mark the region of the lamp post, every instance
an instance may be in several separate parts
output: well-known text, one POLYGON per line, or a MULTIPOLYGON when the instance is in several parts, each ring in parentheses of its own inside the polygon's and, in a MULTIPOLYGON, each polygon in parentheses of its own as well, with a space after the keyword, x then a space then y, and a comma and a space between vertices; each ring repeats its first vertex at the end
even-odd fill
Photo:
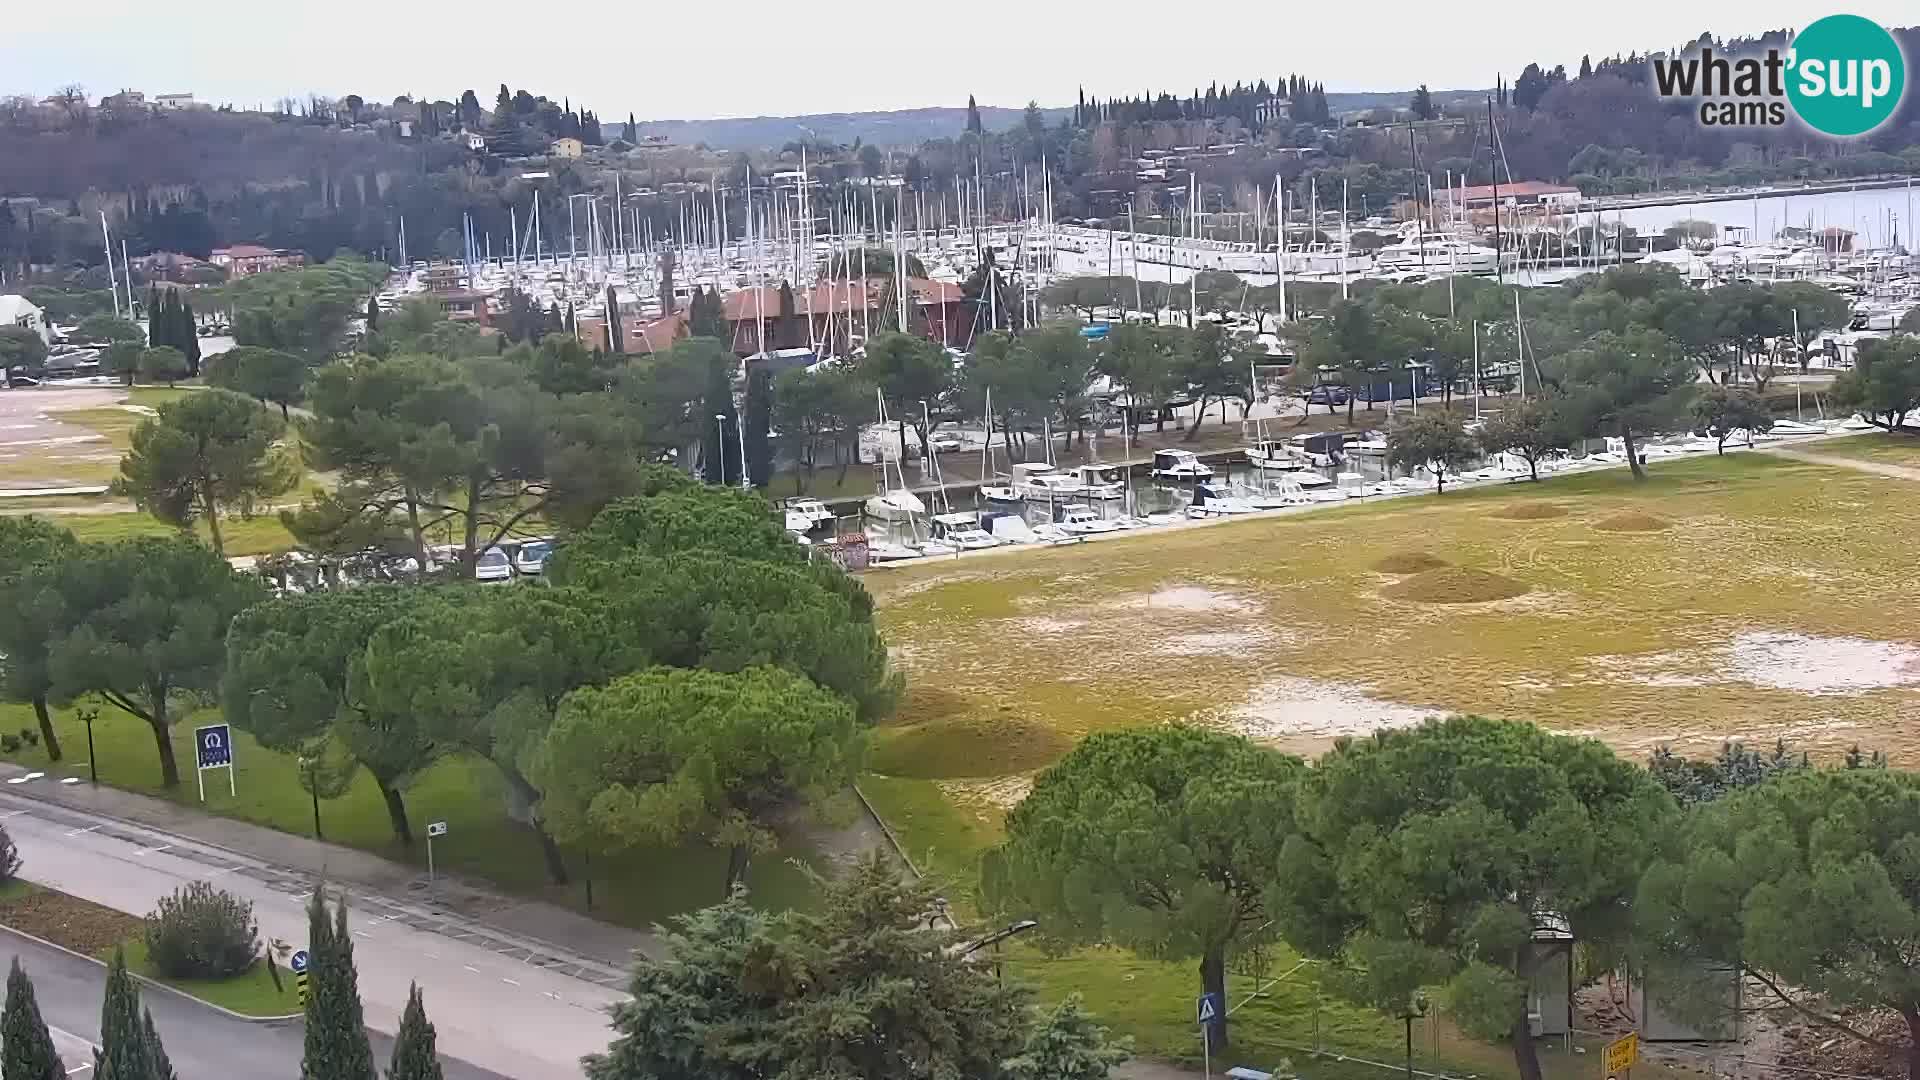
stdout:
POLYGON ((1411 400, 1414 415, 1418 415, 1418 401, 1420 394, 1420 375, 1422 371, 1430 369, 1430 364, 1424 361, 1408 360, 1407 369, 1411 374, 1412 385, 1411 390, 1412 395, 1411 400))
POLYGON ((714 417, 716 424, 717 439, 716 450, 719 476, 718 481, 721 486, 725 485, 724 471, 726 466, 725 443, 725 415, 716 413, 714 417))
POLYGON ((1406 1080, 1414 1080, 1413 1059, 1412 1024, 1415 1018, 1424 1017, 1428 1010, 1428 1003, 1424 992, 1415 991, 1402 1015, 1405 1025, 1405 1072, 1406 1080))
POLYGON ((82 721, 86 728, 89 753, 90 783, 96 786, 98 782, 97 767, 97 754, 95 750, 93 734, 93 723, 98 715, 98 708, 87 706, 76 709, 76 716, 82 721))
POLYGON ((1002 967, 997 946, 1000 942, 1019 934, 1036 928, 1038 924, 1036 920, 1028 919, 1019 921, 979 939, 962 948, 958 954, 960 958, 965 959, 977 951, 990 945, 995 946, 995 970, 996 980, 1002 979, 1002 967))

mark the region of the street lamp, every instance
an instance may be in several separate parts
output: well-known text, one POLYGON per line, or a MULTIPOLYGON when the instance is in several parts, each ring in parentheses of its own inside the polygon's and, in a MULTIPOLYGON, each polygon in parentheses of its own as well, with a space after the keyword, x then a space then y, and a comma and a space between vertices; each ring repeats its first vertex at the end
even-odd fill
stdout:
POLYGON ((724 472, 726 466, 725 447, 725 415, 716 413, 714 417, 717 431, 716 458, 718 465, 719 482, 723 487, 725 483, 724 472))
POLYGON ((1413 1080, 1414 1073, 1413 1066, 1412 1022, 1416 1018, 1425 1016, 1428 1010, 1428 1002, 1424 991, 1416 990, 1410 998, 1407 1007, 1402 1013, 1405 1026, 1405 1070, 1406 1080, 1413 1080))
POLYGON ((979 950, 990 945, 995 946, 995 975, 997 980, 1002 979, 1002 969, 997 946, 1000 942, 1019 934, 1036 928, 1038 924, 1037 920, 1027 919, 1015 922, 1004 928, 987 935, 961 948, 957 956, 964 960, 979 950))
POLYGON ((89 755, 90 782, 96 786, 98 782, 97 769, 97 757, 93 735, 93 722, 97 719, 98 709, 91 706, 85 706, 76 710, 76 715, 86 726, 89 755))
POLYGON ((1418 414, 1418 401, 1420 394, 1420 375, 1422 371, 1430 369, 1431 365, 1423 361, 1409 360, 1406 366, 1412 377, 1412 396, 1411 400, 1414 416, 1418 414))

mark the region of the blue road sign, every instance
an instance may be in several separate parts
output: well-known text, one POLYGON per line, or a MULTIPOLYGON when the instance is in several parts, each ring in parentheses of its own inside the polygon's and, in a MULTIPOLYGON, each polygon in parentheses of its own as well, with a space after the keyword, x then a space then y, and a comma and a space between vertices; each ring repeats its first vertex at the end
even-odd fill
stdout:
POLYGON ((297 974, 306 972, 309 964, 309 955, 307 950, 302 949, 294 952, 289 960, 289 966, 292 971, 297 974))
POLYGON ((1214 993, 1204 993, 1198 998, 1197 1009, 1197 1021, 1202 1024, 1211 1023, 1220 1019, 1223 1014, 1221 996, 1214 993))
POLYGON ((202 769, 233 765, 233 755, 230 728, 226 723, 195 728, 195 739, 197 766, 202 769))

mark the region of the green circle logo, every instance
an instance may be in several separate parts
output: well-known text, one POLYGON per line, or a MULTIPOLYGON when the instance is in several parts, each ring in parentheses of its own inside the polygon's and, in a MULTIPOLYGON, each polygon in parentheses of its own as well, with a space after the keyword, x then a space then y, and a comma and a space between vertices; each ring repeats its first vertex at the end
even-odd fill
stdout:
POLYGON ((1898 107, 1906 87, 1906 62, 1898 43, 1888 31, 1871 20, 1855 15, 1835 15, 1822 18, 1803 29, 1791 42, 1792 54, 1786 92, 1796 114, 1813 129, 1836 138, 1866 135, 1888 119, 1898 107))

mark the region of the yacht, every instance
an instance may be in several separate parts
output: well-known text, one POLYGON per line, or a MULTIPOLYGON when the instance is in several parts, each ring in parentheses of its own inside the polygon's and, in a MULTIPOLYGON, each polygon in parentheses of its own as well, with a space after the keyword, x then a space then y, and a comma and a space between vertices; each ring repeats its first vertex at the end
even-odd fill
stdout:
POLYGON ((1020 497, 1030 499, 1047 499, 1068 497, 1079 494, 1080 484, 1074 477, 1057 472, 1052 465, 1042 462, 1026 462, 1013 465, 1012 488, 1020 497))
POLYGON ((784 503, 789 529, 793 530, 793 524, 801 520, 807 521, 806 527, 794 531, 807 532, 816 527, 832 524, 836 519, 832 511, 818 498, 789 498, 784 503))
POLYGON ((1076 474, 1078 493, 1084 497, 1097 500, 1118 500, 1123 498, 1125 493, 1125 469, 1121 466, 1098 463, 1088 463, 1078 467, 1076 474))
POLYGON ((1101 534, 1120 531, 1122 527, 1118 522, 1104 519, 1092 507, 1083 505, 1071 505, 1062 510, 1058 524, 1061 530, 1071 535, 1080 536, 1101 534))
POLYGON ((1224 485, 1213 483, 1200 483, 1195 487, 1194 498, 1186 513, 1191 517, 1223 516, 1253 512, 1258 508, 1246 499, 1229 493, 1224 485))
POLYGON ((1214 475, 1213 469, 1200 461, 1194 452, 1182 449, 1156 450, 1152 462, 1152 475, 1157 479, 1184 481, 1197 481, 1209 479, 1214 475))
POLYGON ((980 527, 979 517, 976 513, 964 512, 954 512, 932 516, 930 520, 931 539, 957 550, 978 550, 1000 546, 1001 541, 980 527))
POLYGON ((1498 266, 1498 257, 1495 250, 1455 239, 1431 235, 1409 234, 1397 243, 1384 246, 1376 253, 1376 266, 1380 271, 1403 272, 1493 274, 1498 266))
POLYGON ((1312 464, 1305 454, 1297 451, 1287 443, 1279 440, 1261 439, 1252 443, 1244 449, 1250 465, 1256 469, 1272 471, 1295 471, 1307 469, 1312 464))

